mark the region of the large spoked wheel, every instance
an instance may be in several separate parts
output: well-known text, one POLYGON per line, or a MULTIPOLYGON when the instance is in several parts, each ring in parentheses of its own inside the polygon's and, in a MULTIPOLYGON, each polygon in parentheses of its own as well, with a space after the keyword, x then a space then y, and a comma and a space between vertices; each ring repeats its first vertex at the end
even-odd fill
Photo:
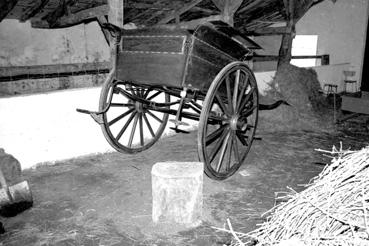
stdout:
POLYGON ((256 81, 253 73, 246 64, 239 62, 234 62, 229 64, 220 71, 212 83, 206 95, 200 117, 198 136, 198 151, 200 160, 204 163, 205 173, 211 178, 221 180, 228 178, 236 172, 244 161, 250 149, 256 129, 258 117, 258 91, 256 81))
POLYGON ((121 92, 125 92, 136 97, 159 103, 170 103, 170 97, 167 93, 153 89, 121 82, 122 83, 110 83, 102 89, 100 97, 99 109, 103 110, 108 103, 110 94, 112 95, 111 104, 109 110, 103 114, 103 124, 101 125, 104 136, 113 148, 120 152, 129 153, 136 153, 147 149, 153 145, 157 141, 158 141, 164 130, 168 120, 168 114, 151 110, 150 105, 133 100, 121 92))

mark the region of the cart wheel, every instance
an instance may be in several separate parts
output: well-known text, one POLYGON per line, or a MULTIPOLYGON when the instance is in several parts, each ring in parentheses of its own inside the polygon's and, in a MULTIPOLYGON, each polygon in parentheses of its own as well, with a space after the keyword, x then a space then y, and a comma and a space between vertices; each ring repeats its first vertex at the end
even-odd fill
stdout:
POLYGON ((247 65, 241 62, 234 62, 229 64, 220 71, 213 81, 206 95, 200 117, 198 135, 198 150, 200 161, 204 162, 205 173, 211 178, 218 180, 226 179, 235 173, 244 161, 250 149, 256 129, 258 116, 258 91, 256 81, 253 72, 249 69, 247 65))
POLYGON ((110 91, 113 90, 111 105, 108 111, 103 114, 103 123, 101 126, 105 137, 112 147, 120 152, 129 153, 136 153, 147 149, 153 145, 157 141, 158 141, 164 130, 168 120, 168 114, 159 112, 149 109, 148 105, 130 99, 121 92, 124 91, 130 94, 153 102, 166 103, 170 103, 170 97, 167 93, 153 89, 124 83, 117 83, 119 84, 110 83, 102 89, 100 97, 99 109, 103 110, 108 103, 110 91))

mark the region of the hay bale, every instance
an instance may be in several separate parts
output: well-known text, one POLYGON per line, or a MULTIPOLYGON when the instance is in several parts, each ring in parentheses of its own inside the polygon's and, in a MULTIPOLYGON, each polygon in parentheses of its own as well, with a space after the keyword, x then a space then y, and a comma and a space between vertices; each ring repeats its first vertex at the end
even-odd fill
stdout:
POLYGON ((317 75, 315 71, 311 69, 301 68, 288 64, 284 64, 279 68, 273 81, 269 84, 270 88, 265 95, 260 97, 260 102, 266 104, 270 103, 276 100, 286 100, 291 106, 282 105, 276 109, 269 111, 261 111, 259 115, 260 118, 258 128, 265 130, 302 130, 329 129, 332 124, 322 124, 322 122, 333 122, 333 119, 326 120, 327 115, 333 116, 333 111, 331 114, 327 114, 328 106, 324 97, 318 92, 321 90, 317 75))
POLYGON ((233 233, 238 239, 233 241, 233 245, 261 245, 265 246, 274 245, 284 246, 291 242, 298 242, 302 245, 321 246, 334 246, 369 245, 369 146, 359 151, 334 152, 339 155, 322 171, 320 175, 313 179, 311 184, 302 192, 289 195, 289 200, 276 206, 272 211, 266 222, 262 224, 259 228, 247 234, 239 233, 233 233))

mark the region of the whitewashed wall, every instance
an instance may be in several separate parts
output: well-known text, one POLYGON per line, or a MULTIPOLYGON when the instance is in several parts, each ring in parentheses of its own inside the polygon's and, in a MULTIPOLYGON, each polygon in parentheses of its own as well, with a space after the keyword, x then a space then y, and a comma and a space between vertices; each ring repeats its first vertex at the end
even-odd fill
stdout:
MULTIPOLYGON (((331 1, 324 1, 309 10, 307 14, 300 19, 296 26, 296 35, 318 35, 318 41, 317 54, 330 54, 330 64, 334 65, 337 64, 349 63, 356 72, 355 78, 360 85, 363 58, 367 24, 368 18, 368 10, 369 0, 339 0, 334 3, 331 1)), ((337 76, 342 76, 342 73, 338 75, 334 74, 328 82, 335 82, 337 76)), ((337 68, 327 69, 328 75, 331 70, 337 68)))

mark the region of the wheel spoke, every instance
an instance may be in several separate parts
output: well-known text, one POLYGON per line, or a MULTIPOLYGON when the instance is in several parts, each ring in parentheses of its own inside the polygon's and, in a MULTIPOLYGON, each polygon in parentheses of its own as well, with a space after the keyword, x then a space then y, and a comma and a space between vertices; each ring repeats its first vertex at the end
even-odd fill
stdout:
POLYGON ((138 93, 140 97, 143 97, 143 89, 142 88, 138 88, 138 93))
POLYGON ((155 119, 161 123, 162 123, 164 122, 160 119, 149 110, 146 111, 146 112, 155 119))
POLYGON ((241 102, 245 92, 249 84, 248 81, 248 74, 246 74, 247 78, 246 76, 246 81, 244 86, 242 87, 239 98, 238 97, 237 107, 238 111, 240 108, 241 102))
MULTIPOLYGON (((125 88, 125 92, 126 91, 134 96, 136 96, 135 90, 133 86, 131 85, 126 85, 125 88)), ((117 87, 115 88, 124 95, 122 91, 124 90, 123 88, 117 87)))
POLYGON ((227 147, 228 153, 228 158, 226 162, 225 170, 227 173, 230 168, 230 164, 232 159, 232 155, 233 141, 233 136, 234 134, 232 130, 229 140, 228 138, 228 149, 227 147))
POLYGON ((137 95, 135 96, 140 97, 138 90, 139 89, 135 86, 132 86, 132 94, 137 95))
POLYGON ((216 144, 212 150, 209 156, 209 163, 211 163, 213 161, 221 146, 223 141, 227 135, 228 132, 227 131, 223 131, 222 135, 221 136, 218 140, 216 144))
POLYGON ((233 114, 232 99, 230 84, 229 76, 227 75, 225 79, 226 83, 227 95, 228 104, 228 108, 231 113, 232 114, 233 114))
POLYGON ((145 113, 143 113, 143 115, 144 121, 145 121, 148 128, 153 138, 154 136, 155 138, 155 134, 152 128, 150 123, 149 122, 145 113))
POLYGON ((161 91, 158 91, 152 95, 145 100, 151 100, 158 96, 158 95, 162 93, 161 91))
POLYGON ((133 118, 134 118, 137 113, 138 112, 135 112, 131 114, 131 115, 121 130, 116 137, 116 140, 119 141, 122 136, 131 122, 133 118))
POLYGON ((208 146, 212 144, 218 137, 220 137, 225 129, 225 126, 227 125, 222 125, 221 127, 217 129, 213 132, 207 136, 206 137, 206 146, 208 146))
POLYGON ((237 70, 236 75, 233 96, 233 112, 237 112, 237 105, 238 99, 237 101, 238 97, 237 99, 238 94, 238 90, 240 75, 240 70, 237 70))
POLYGON ((243 108, 249 100, 254 91, 255 91, 256 87, 251 87, 250 91, 243 99, 239 108, 241 111, 243 108))
POLYGON ((245 146, 249 146, 248 145, 246 138, 248 137, 243 135, 237 131, 236 133, 237 137, 241 143, 245 146))
POLYGON ((133 124, 131 131, 130 137, 129 139, 128 146, 131 147, 132 145, 132 143, 135 132, 136 129, 139 116, 136 113, 133 124))
POLYGON ((219 105, 220 105, 220 107, 223 111, 225 113, 229 115, 230 113, 223 101, 221 97, 219 95, 217 91, 215 96, 217 100, 219 105))
POLYGON ((141 112, 139 115, 139 120, 140 136, 140 143, 142 147, 144 144, 144 140, 143 125, 143 121, 142 119, 143 117, 141 112))
POLYGON ((199 120, 199 130, 197 135, 199 143, 198 147, 199 157, 204 164, 204 171, 210 178, 218 180, 223 180, 231 176, 240 168, 250 149, 253 139, 257 122, 258 110, 258 100, 257 85, 253 73, 247 65, 241 62, 237 62, 229 64, 219 72, 209 88, 205 97, 199 120))
POLYGON ((110 121, 111 122, 108 122, 109 127, 110 126, 117 122, 126 116, 134 111, 134 108, 130 109, 124 113, 110 121))
POLYGON ((108 104, 111 109, 103 114, 102 130, 106 138, 113 148, 121 152, 133 153, 140 152, 151 147, 156 142, 157 142, 164 131, 168 120, 169 113, 165 112, 157 111, 141 100, 148 99, 149 103, 154 101, 164 104, 163 108, 170 108, 165 104, 170 102, 170 98, 169 94, 163 91, 158 87, 151 87, 144 85, 137 85, 122 81, 116 85, 102 88, 101 97, 99 104, 99 110, 104 110, 108 104))
POLYGON ((238 150, 237 138, 235 134, 232 137, 233 147, 235 158, 238 163, 240 162, 240 158, 238 150))
POLYGON ((228 132, 222 144, 222 147, 220 152, 220 156, 216 167, 216 171, 219 172, 222 165, 222 164, 224 157, 228 144, 228 140, 230 136, 230 132, 228 132))
POLYGON ((152 90, 153 89, 147 89, 144 94, 143 97, 144 98, 146 98, 152 90))

